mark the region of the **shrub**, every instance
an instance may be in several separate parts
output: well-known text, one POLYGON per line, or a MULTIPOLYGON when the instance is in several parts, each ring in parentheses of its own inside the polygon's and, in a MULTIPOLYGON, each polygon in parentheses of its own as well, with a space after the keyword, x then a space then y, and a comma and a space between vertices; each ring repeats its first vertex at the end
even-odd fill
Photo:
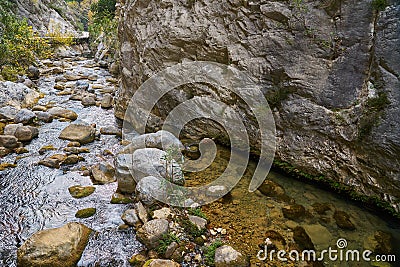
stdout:
POLYGON ((117 34, 118 22, 115 16, 116 7, 115 9, 116 0, 100 0, 90 6, 90 10, 88 15, 89 19, 89 29, 92 47, 95 51, 97 46, 101 41, 107 49, 110 56, 112 57, 115 52, 117 51, 118 47, 117 34))
POLYGON ((372 2, 372 6, 375 10, 380 11, 386 10, 385 9, 388 5, 387 0, 373 0, 372 2))
POLYGON ((201 208, 190 208, 188 211, 189 214, 192 215, 200 217, 207 220, 207 219, 206 215, 202 212, 201 208))
POLYGON ((92 4, 90 9, 93 13, 94 23, 100 24, 99 23, 105 18, 107 18, 112 20, 115 16, 116 7, 115 9, 116 1, 114 0, 100 0, 97 2, 92 4))
POLYGON ((169 245, 174 242, 179 243, 180 241, 180 239, 175 235, 171 233, 167 233, 169 234, 164 234, 162 238, 159 242, 159 244, 156 249, 156 251, 160 254, 165 254, 166 251, 169 245))
POLYGON ((18 74, 23 74, 26 70, 28 66, 34 64, 37 58, 44 58, 50 56, 51 52, 48 42, 38 36, 28 24, 26 19, 21 20, 11 13, 10 8, 12 8, 12 4, 8 4, 7 1, 2 0, 0 8, 0 74, 7 80, 16 80, 18 74))
POLYGON ((215 252, 217 248, 222 246, 223 244, 221 240, 217 239, 210 246, 205 249, 205 263, 210 266, 214 266, 215 256, 215 252))
POLYGON ((66 33, 62 32, 61 27, 58 23, 57 25, 52 28, 46 35, 46 36, 51 38, 51 43, 53 47, 64 46, 71 46, 74 42, 74 38, 73 34, 69 33, 66 33))

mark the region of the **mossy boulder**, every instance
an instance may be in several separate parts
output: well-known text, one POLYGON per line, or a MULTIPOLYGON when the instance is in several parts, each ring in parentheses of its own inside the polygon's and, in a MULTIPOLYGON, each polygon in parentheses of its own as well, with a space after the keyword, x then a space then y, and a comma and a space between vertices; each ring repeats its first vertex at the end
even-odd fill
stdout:
POLYGON ((79 210, 78 210, 75 215, 76 218, 88 218, 92 216, 96 213, 96 208, 87 208, 79 210))
POLYGON ((122 194, 118 193, 114 193, 110 202, 112 204, 128 204, 133 202, 133 200, 128 196, 126 196, 122 194))
POLYGON ((73 198, 82 198, 86 197, 90 195, 95 192, 95 187, 91 186, 86 186, 76 185, 68 188, 69 192, 73 198))

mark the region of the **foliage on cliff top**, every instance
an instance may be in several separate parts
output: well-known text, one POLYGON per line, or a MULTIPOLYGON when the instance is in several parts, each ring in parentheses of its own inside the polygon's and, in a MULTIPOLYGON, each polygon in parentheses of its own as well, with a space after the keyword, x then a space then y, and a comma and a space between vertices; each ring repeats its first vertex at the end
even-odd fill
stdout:
POLYGON ((39 37, 28 24, 25 19, 22 20, 17 18, 10 10, 15 7, 9 0, 0 0, 0 73, 3 78, 7 80, 16 80, 18 74, 23 74, 26 70, 28 66, 34 64, 37 58, 42 58, 50 56, 50 47, 47 41, 40 38, 39 37))
POLYGON ((118 22, 115 17, 116 7, 115 8, 116 0, 99 0, 99 1, 91 5, 89 16, 89 29, 92 49, 96 51, 96 47, 100 42, 105 46, 111 56, 116 52, 118 47, 117 34, 118 22))

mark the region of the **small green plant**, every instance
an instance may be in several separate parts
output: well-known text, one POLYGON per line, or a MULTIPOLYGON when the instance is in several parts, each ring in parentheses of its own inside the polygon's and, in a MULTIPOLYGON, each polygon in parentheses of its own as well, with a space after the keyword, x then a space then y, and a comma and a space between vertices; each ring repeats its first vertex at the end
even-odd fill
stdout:
POLYGON ((189 214, 192 215, 200 217, 207 220, 208 219, 206 215, 202 212, 201 208, 190 208, 188 211, 189 214))
POLYGON ((358 140, 361 141, 363 140, 371 134, 373 128, 379 123, 379 119, 381 116, 384 110, 390 103, 386 93, 384 92, 378 92, 378 96, 373 98, 369 98, 366 103, 365 107, 366 107, 360 119, 358 130, 358 140))
POLYGON ((170 233, 166 234, 164 234, 162 238, 159 242, 159 244, 156 249, 156 251, 160 254, 165 254, 166 251, 169 245, 174 242, 179 243, 180 243, 180 239, 174 234, 170 233))
POLYGON ((214 264, 215 258, 215 253, 216 249, 222 246, 223 244, 221 240, 220 239, 216 239, 210 246, 206 247, 205 252, 205 263, 210 266, 215 266, 215 262, 214 264))
POLYGON ((388 5, 388 4, 387 0, 373 0, 372 2, 372 6, 375 10, 380 11, 386 10, 385 9, 388 5))
POLYGON ((189 234, 190 236, 194 238, 199 237, 205 233, 206 229, 200 229, 188 219, 186 218, 180 220, 180 225, 184 228, 185 232, 189 234))
POLYGON ((285 88, 278 88, 280 89, 271 90, 267 92, 266 96, 268 103, 271 108, 271 109, 282 106, 281 105, 282 101, 286 100, 289 96, 291 94, 295 92, 293 89, 285 88))

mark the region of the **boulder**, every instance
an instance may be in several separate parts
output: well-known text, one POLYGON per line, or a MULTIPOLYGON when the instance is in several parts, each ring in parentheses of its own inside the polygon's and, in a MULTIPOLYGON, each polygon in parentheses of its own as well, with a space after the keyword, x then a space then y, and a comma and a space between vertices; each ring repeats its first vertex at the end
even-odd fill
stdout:
POLYGON ((72 197, 77 198, 82 198, 86 197, 90 195, 95 192, 95 187, 91 186, 87 186, 75 185, 76 186, 69 187, 68 190, 72 197))
POLYGON ((309 225, 304 225, 303 227, 305 231, 310 238, 312 242, 316 247, 318 249, 322 248, 322 249, 327 247, 330 245, 333 238, 332 234, 331 234, 327 228, 319 224, 307 224, 309 225))
POLYGON ((108 127, 104 127, 100 128, 100 133, 106 135, 114 135, 122 137, 122 133, 121 129, 118 128, 114 126, 106 126, 108 127))
POLYGON ((300 250, 313 250, 315 249, 314 245, 311 240, 304 228, 300 226, 297 226, 297 227, 293 229, 293 238, 297 245, 299 246, 300 250))
POLYGON ((151 205, 155 203, 155 199, 162 200, 165 196, 166 198, 166 192, 165 192, 161 189, 162 187, 162 178, 157 178, 153 176, 148 176, 143 178, 137 183, 136 188, 136 195, 139 199, 142 202, 146 205, 151 205))
POLYGON ((116 178, 118 182, 118 190, 122 193, 126 193, 130 194, 135 192, 136 184, 136 182, 131 174, 130 169, 132 165, 132 155, 128 154, 120 154, 115 157, 114 164, 116 169, 115 174, 116 178))
POLYGON ((250 265, 248 259, 243 255, 230 246, 226 245, 225 245, 216 249, 215 253, 215 257, 214 264, 215 262, 215 267, 228 267, 232 266, 239 267, 246 267, 250 265))
POLYGON ((135 150, 143 148, 157 148, 161 150, 165 150, 169 148, 174 147, 178 148, 178 150, 184 150, 185 148, 179 139, 169 132, 164 130, 160 130, 155 133, 150 133, 137 136, 127 141, 132 142, 120 153, 133 153, 135 150))
POLYGON ((5 120, 14 121, 16 115, 18 111, 18 109, 12 106, 5 106, 0 108, 0 119, 5 120))
POLYGON ((148 214, 146 209, 143 204, 140 201, 135 204, 135 208, 139 217, 139 218, 142 222, 143 223, 149 222, 148 221, 148 214))
POLYGON ((136 226, 137 223, 140 222, 139 218, 135 209, 128 209, 122 214, 121 218, 125 223, 126 224, 132 226, 136 226))
POLYGON ((95 128, 94 128, 90 126, 77 124, 71 124, 62 130, 62 131, 59 136, 60 139, 63 139, 72 141, 76 141, 82 144, 93 142, 95 138, 95 128))
POLYGON ((167 153, 159 149, 155 148, 145 148, 136 150, 132 155, 132 174, 136 181, 138 181, 144 177, 149 176, 162 177, 160 178, 170 179, 172 183, 179 185, 184 185, 185 181, 180 165, 176 161, 172 159, 170 162, 166 162, 165 158, 167 155, 167 153))
POLYGON ((33 122, 36 118, 36 114, 30 110, 26 109, 20 109, 15 116, 14 121, 15 123, 19 123, 28 124, 33 122))
POLYGON ((276 200, 289 201, 290 199, 291 198, 287 196, 283 187, 276 183, 270 180, 265 180, 258 189, 260 192, 266 196, 274 198, 278 199, 276 200))
POLYGON ((49 114, 51 113, 40 111, 35 111, 35 114, 38 120, 43 121, 41 122, 49 123, 53 121, 53 115, 49 114))
POLYGON ((106 184, 111 183, 116 181, 115 174, 115 170, 113 166, 111 164, 102 162, 102 163, 97 164, 91 168, 91 171, 94 182, 95 182, 99 184, 106 184))
POLYGON ((304 206, 298 204, 294 204, 288 206, 282 207, 282 212, 285 218, 292 220, 296 220, 294 221, 301 219, 305 216, 305 211, 306 213, 304 206))
POLYGON ((167 208, 168 207, 163 207, 163 208, 156 210, 153 211, 153 215, 152 218, 155 219, 167 219, 172 216, 172 212, 171 209, 167 208))
POLYGON ((203 218, 197 216, 189 215, 188 217, 190 222, 197 226, 199 230, 201 230, 205 229, 207 224, 207 220, 203 218))
POLYGON ((38 68, 34 66, 29 66, 27 70, 27 74, 30 79, 34 79, 35 80, 39 79, 40 75, 40 72, 38 68))
POLYGON ((393 254, 395 241, 391 233, 386 232, 378 230, 364 240, 364 248, 365 250, 369 250, 375 253, 375 254, 388 255, 393 254))
POLYGON ((80 156, 73 154, 69 155, 68 155, 66 159, 61 163, 65 165, 70 165, 78 163, 82 159, 80 156))
POLYGON ((22 122, 17 124, 9 124, 4 127, 4 135, 15 135, 15 133, 18 128, 23 126, 22 122))
POLYGON ((2 146, 0 146, 0 158, 5 156, 8 155, 11 151, 11 150, 6 148, 2 146))
POLYGON ((105 109, 111 108, 113 104, 113 96, 110 94, 108 93, 104 95, 101 101, 101 107, 105 109))
POLYGON ((22 142, 26 142, 30 141, 35 138, 38 137, 39 133, 39 131, 37 128, 30 126, 21 126, 17 128, 14 134, 15 138, 16 136, 18 140, 22 142))
POLYGON ((19 248, 17 252, 18 266, 43 267, 75 267, 81 257, 89 239, 90 234, 92 230, 82 224, 74 222, 71 222, 59 228, 44 230, 37 232, 32 236, 19 248))
POLYGON ((137 239, 147 247, 147 248, 152 249, 156 248, 159 244, 159 241, 162 239, 163 235, 168 233, 169 228, 169 224, 167 220, 163 219, 156 219, 149 221, 142 226, 137 232, 137 239))
POLYGON ((79 210, 78 210, 75 215, 76 218, 88 218, 93 216, 96 212, 96 208, 87 208, 79 210))
POLYGON ((92 106, 96 105, 96 101, 94 97, 90 96, 86 96, 82 98, 81 103, 84 106, 92 106))
POLYGON ((11 149, 16 148, 18 145, 18 140, 15 136, 9 135, 0 135, 0 147, 3 147, 11 149))
POLYGON ((78 116, 74 111, 59 107, 53 107, 46 111, 49 113, 54 116, 54 117, 67 119, 72 120, 76 120, 78 116))

